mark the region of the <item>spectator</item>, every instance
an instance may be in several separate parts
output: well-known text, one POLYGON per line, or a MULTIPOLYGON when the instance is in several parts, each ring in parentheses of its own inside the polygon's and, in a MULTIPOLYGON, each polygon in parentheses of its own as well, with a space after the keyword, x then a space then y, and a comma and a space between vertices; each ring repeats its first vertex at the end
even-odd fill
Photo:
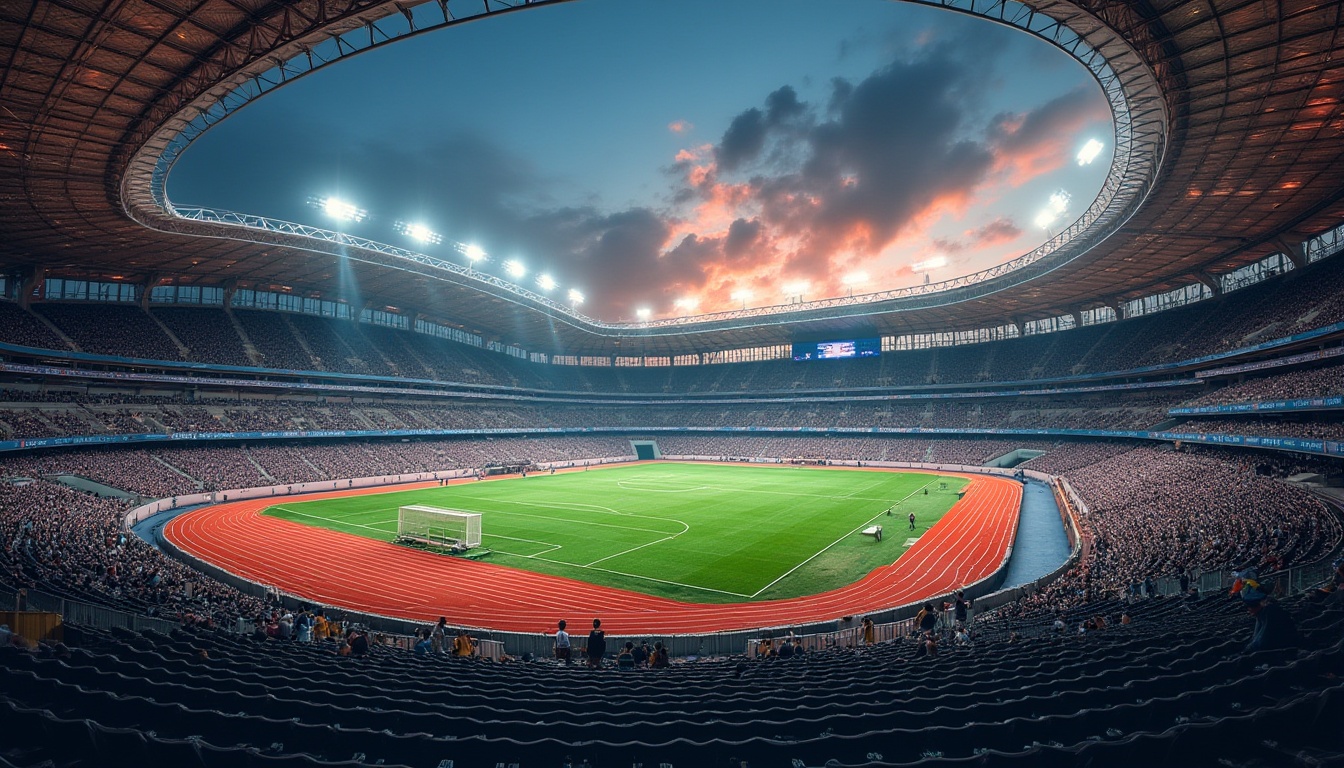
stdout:
POLYGON ((628 640, 624 645, 617 657, 618 669, 623 670, 631 670, 635 668, 634 649, 634 643, 628 640))
POLYGON ((1248 612, 1255 620, 1251 639, 1245 648, 1246 652, 1284 650, 1295 649, 1299 643, 1298 633, 1294 619, 1282 607, 1269 601, 1269 595, 1260 584, 1253 585, 1248 584, 1240 590, 1240 596, 1247 608, 1248 612))
POLYGON ((587 658, 587 663, 590 668, 600 668, 602 664, 602 659, 606 651, 605 631, 601 629, 601 619, 593 619, 593 628, 589 634, 586 648, 587 658))
POLYGON ((463 627, 459 632, 454 642, 453 655, 457 657, 469 657, 475 655, 476 645, 475 640, 470 636, 467 630, 463 627))
POLYGON ((354 658, 360 658, 368 655, 369 651, 369 642, 367 633, 353 629, 347 633, 347 642, 349 649, 349 655, 354 658))
POLYGON ((668 652, 661 642, 656 642, 651 657, 650 667, 655 668, 668 668, 670 665, 670 660, 668 652))
POLYGON ((568 666, 571 662, 571 642, 570 637, 566 630, 567 622, 561 619, 558 624, 558 629, 555 636, 555 658, 563 661, 568 666))

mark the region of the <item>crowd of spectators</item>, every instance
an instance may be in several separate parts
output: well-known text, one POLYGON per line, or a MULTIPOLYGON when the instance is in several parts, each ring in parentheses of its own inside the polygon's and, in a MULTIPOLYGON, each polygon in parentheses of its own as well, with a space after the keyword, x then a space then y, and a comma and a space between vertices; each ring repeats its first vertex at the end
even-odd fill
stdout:
POLYGON ((203 492, 355 477, 370 477, 476 468, 491 464, 565 461, 573 459, 629 456, 631 447, 625 438, 579 437, 552 437, 400 442, 350 442, 296 445, 257 444, 245 445, 174 445, 150 449, 102 448, 50 451, 0 458, 0 477, 42 478, 68 474, 83 477, 142 497, 161 498, 203 492))
MULTIPOLYGON (((1149 429, 1166 419, 1167 410, 1182 401, 1182 389, 1169 390, 1010 398, 981 397, 907 401, 797 401, 786 403, 685 403, 654 406, 611 404, 600 406, 518 404, 511 407, 446 400, 325 401, 312 399, 204 398, 188 404, 179 397, 151 397, 139 395, 88 395, 76 392, 0 390, 0 435, 11 439, 104 433, 335 430, 441 430, 609 427, 766 427, 992 429, 1149 429)), ((1297 436, 1326 436, 1336 434, 1308 428, 1297 436)), ((1196 430, 1213 431, 1208 422, 1191 421, 1187 424, 1196 430)), ((1281 429, 1254 434, 1290 434, 1281 429)))
POLYGON ((0 300, 0 330, 0 341, 17 345, 42 349, 67 349, 67 344, 45 324, 34 315, 12 302, 0 300))
POLYGON ((1211 419, 1199 418, 1187 420, 1174 429, 1181 431, 1204 433, 1215 433, 1306 438, 1333 440, 1344 440, 1344 422, 1303 417, 1255 418, 1227 419, 1211 419))
POLYGON ((51 482, 37 480, 28 482, 0 482, 0 553, 5 581, 15 588, 38 588, 68 597, 141 613, 197 622, 203 620, 231 624, 238 616, 258 614, 261 603, 169 557, 122 528, 122 519, 129 506, 128 502, 100 498, 51 482))
POLYGON ((501 407, 495 400, 483 405, 447 400, 339 402, 304 399, 202 399, 190 404, 176 398, 126 397, 136 402, 117 405, 106 398, 75 393, 47 393, 39 400, 33 392, 17 392, 34 399, 0 396, 0 435, 10 439, 102 433, 335 430, 437 430, 611 427, 816 427, 850 429, 884 428, 999 429, 1077 428, 1100 429, 1145 429, 1165 419, 1166 409, 1180 400, 1179 392, 1118 394, 1103 399, 1093 395, 1047 398, 971 398, 955 400, 759 403, 591 406, 522 404, 501 407))
POLYGON ((251 366, 255 364, 247 354, 242 339, 222 311, 198 308, 172 307, 157 307, 151 310, 152 315, 164 324, 189 351, 188 358, 226 365, 251 366))
POLYGON ((135 305, 63 303, 39 303, 32 308, 57 327, 85 353, 175 361, 183 360, 178 347, 152 317, 135 305))
POLYGON ((1276 372, 1247 380, 1214 390, 1191 400, 1186 405, 1196 406, 1229 403, 1257 402, 1320 397, 1344 394, 1344 363, 1337 362, 1323 367, 1301 369, 1284 372, 1276 372))
POLYGON ((54 451, 43 451, 20 455, 7 455, 0 458, 0 479, 8 477, 41 478, 68 474, 82 477, 141 496, 157 498, 195 492, 197 488, 190 479, 175 471, 147 450, 121 448, 117 449, 69 449, 54 451))
POLYGON ((1118 444, 1094 444, 1081 447, 1077 455, 1045 456, 1026 465, 1064 475, 1087 505, 1080 521, 1092 542, 1091 555, 1047 587, 1019 602, 1014 612, 1056 611, 1094 600, 1119 598, 1134 592, 1134 586, 1156 578, 1253 566, 1265 572, 1306 563, 1325 556, 1340 538, 1340 522, 1323 503, 1306 491, 1257 473, 1256 456, 1203 450, 1186 452, 1154 447, 1129 447, 1118 444))

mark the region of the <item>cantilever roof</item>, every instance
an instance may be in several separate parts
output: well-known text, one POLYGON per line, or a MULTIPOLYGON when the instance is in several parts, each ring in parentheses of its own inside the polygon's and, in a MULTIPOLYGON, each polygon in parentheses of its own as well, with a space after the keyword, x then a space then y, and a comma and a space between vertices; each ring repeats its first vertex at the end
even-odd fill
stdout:
MULTIPOLYGON (((896 334, 976 328, 1052 316, 1161 291, 1234 269, 1344 222, 1344 3, 1255 0, 1181 0, 1157 2, 1031 0, 1021 7, 1066 20, 1090 39, 1119 36, 1156 84, 1168 128, 1159 172, 1143 204, 1116 233, 1039 278, 993 283, 993 290, 948 294, 949 301, 860 305, 657 329, 618 329, 583 323, 519 297, 439 276, 433 270, 367 255, 350 262, 366 298, 376 304, 408 308, 527 349, 588 354, 664 355, 784 343, 800 332, 896 334)), ((15 274, 232 285, 336 296, 339 258, 291 237, 254 234, 245 243, 226 227, 171 219, 144 192, 144 156, 165 151, 165 138, 188 129, 192 113, 226 103, 231 90, 264 72, 286 74, 277 63, 337 57, 363 35, 372 45, 392 39, 394 25, 417 27, 416 3, 369 0, 21 0, 0 5, 0 271, 15 274)), ((481 14, 482 0, 469 6, 450 0, 425 6, 481 14)), ((544 3, 483 1, 491 12, 544 3)))

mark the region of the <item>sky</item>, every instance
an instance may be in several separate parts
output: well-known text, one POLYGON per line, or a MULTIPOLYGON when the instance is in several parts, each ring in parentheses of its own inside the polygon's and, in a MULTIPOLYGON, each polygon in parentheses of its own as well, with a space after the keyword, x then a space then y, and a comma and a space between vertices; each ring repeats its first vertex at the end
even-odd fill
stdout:
POLYGON ((529 273, 516 281, 536 291, 539 275, 553 276, 557 301, 574 288, 585 298, 579 311, 606 321, 634 320, 639 310, 666 317, 886 290, 976 272, 1022 255, 1050 237, 1035 220, 1055 192, 1068 192, 1070 206, 1051 228, 1063 228, 1096 198, 1111 158, 1113 127, 1102 91, 1082 66, 1054 47, 1020 32, 947 10, 883 0, 585 0, 484 19, 412 38, 339 62, 262 97, 208 132, 186 151, 169 176, 168 195, 175 204, 209 206, 320 226, 338 226, 308 200, 336 195, 370 211, 367 220, 339 226, 352 234, 458 260, 448 241, 478 245, 488 256, 477 268, 504 276, 504 262, 516 259, 529 273), (446 238, 443 245, 417 245, 395 230, 397 221, 421 223, 446 238), (1081 167, 1073 157, 1093 137, 1106 146, 1095 162, 1081 167))

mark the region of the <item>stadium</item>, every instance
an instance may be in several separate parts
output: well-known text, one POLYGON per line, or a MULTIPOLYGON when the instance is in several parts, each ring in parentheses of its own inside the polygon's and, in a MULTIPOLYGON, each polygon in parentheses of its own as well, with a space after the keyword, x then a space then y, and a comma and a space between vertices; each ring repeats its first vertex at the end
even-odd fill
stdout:
MULTIPOLYGON (((491 178, 452 174, 423 156, 383 179, 384 199, 316 188, 289 213, 182 204, 176 191, 228 131, 252 130, 284 151, 232 151, 199 188, 269 200, 310 145, 340 130, 293 116, 247 125, 325 83, 353 89, 359 64, 431 44, 511 45, 556 57, 541 41, 677 4, 550 0, 19 1, 0 5, 0 468, 0 766, 558 766, 1344 765, 1344 3, 1261 0, 911 0, 871 5, 973 32, 939 45, 906 30, 899 57, 868 73, 852 62, 887 45, 858 34, 836 52, 821 17, 785 50, 801 62, 810 34, 848 74, 772 90, 761 106, 701 118, 723 137, 704 143, 689 119, 655 117, 666 162, 640 183, 585 156, 626 157, 628 124, 597 97, 547 113, 558 144, 620 197, 652 177, 682 195, 612 213, 575 197, 523 217, 518 190, 561 190, 523 154, 502 166, 499 207, 478 207, 491 178), (440 232, 387 202, 420 162, 469 213, 440 232), (904 108, 877 142, 856 125, 865 104, 915 96, 941 82, 927 109, 904 108), (1078 146, 1027 137, 1081 125, 1072 104, 1087 104, 1107 133, 1078 146), (1017 111, 998 102, 996 83, 1025 66, 1042 97, 1017 111), (925 122, 963 109, 940 145, 925 122), (872 182, 873 166, 910 175, 905 185, 872 182), (1069 195, 1051 173, 1088 174, 1069 195), (906 248, 919 226, 940 251, 906 248), (510 237, 537 244, 528 267, 510 237), (634 224, 654 233, 644 262, 634 224), (1058 86, 1065 68, 1087 87, 1058 86)), ((502 135, 550 97, 527 86, 546 71, 498 66, 506 80, 478 86, 493 106, 469 118, 502 135)), ((633 42, 613 70, 656 81, 660 49, 624 27, 633 42)), ((553 67, 570 80, 611 37, 562 49, 553 67)), ((409 132, 340 167, 393 163, 409 132)), ((738 95, 728 75, 694 85, 702 102, 738 95)), ((454 156, 487 167, 495 151, 479 141, 454 156)), ((704 57, 708 68, 770 69, 745 59, 704 57)))

